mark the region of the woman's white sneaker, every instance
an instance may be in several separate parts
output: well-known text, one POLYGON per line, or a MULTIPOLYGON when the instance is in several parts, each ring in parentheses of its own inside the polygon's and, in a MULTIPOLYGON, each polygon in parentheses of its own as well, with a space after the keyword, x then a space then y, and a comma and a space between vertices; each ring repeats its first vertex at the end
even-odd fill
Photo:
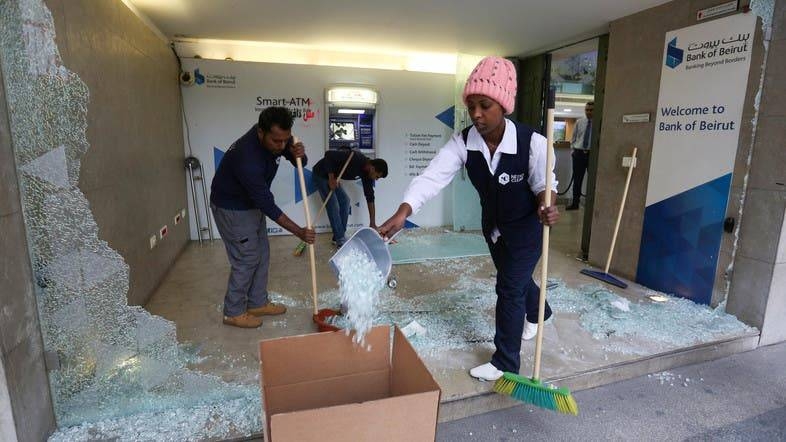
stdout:
POLYGON ((531 323, 525 320, 524 324, 524 328, 522 336, 522 340, 531 340, 536 336, 538 327, 538 323, 531 323))
MULTIPOLYGON (((525 319, 524 324, 524 329, 522 335, 522 340, 530 340, 534 338, 537 334, 537 323, 531 323, 525 319)), ((553 322, 555 316, 553 313, 548 319, 544 321, 544 326, 553 322)))
POLYGON ((469 372, 471 376, 477 379, 484 381, 495 381, 501 377, 505 374, 494 366, 490 362, 471 369, 469 372))

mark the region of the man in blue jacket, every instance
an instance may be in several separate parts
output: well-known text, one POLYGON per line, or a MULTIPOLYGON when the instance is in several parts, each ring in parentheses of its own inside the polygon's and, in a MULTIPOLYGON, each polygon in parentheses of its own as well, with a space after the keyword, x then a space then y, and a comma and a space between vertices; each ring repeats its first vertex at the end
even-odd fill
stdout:
POLYGON ((211 187, 211 206, 217 228, 224 242, 231 268, 224 304, 223 324, 245 328, 255 328, 263 324, 260 316, 283 314, 287 308, 268 301, 267 284, 270 253, 266 223, 266 216, 288 231, 310 244, 314 242, 315 236, 314 231, 300 226, 293 221, 276 205, 270 186, 277 172, 282 155, 295 166, 297 158, 301 158, 304 166, 307 160, 303 143, 294 141, 291 132, 293 118, 289 110, 283 107, 268 107, 260 113, 258 123, 231 145, 223 158, 213 179, 211 187))
POLYGON ((350 199, 339 183, 338 178, 344 165, 347 165, 341 178, 345 180, 361 180, 369 214, 369 227, 376 229, 375 212, 375 200, 374 185, 375 181, 388 175, 388 164, 380 158, 370 159, 356 150, 350 159, 351 150, 330 150, 313 166, 313 180, 324 202, 331 189, 334 193, 326 205, 327 214, 333 233, 332 241, 340 248, 346 241, 347 224, 350 211, 350 199))

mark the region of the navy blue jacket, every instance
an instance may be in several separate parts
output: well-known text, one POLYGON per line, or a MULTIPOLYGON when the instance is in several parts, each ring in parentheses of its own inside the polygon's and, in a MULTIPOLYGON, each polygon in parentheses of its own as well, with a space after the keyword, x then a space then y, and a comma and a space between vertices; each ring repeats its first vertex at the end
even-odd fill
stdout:
MULTIPOLYGON (((485 238, 490 239, 494 226, 498 228, 506 243, 513 247, 524 246, 534 246, 539 247, 542 240, 542 228, 537 215, 538 202, 537 197, 531 189, 528 182, 529 174, 529 157, 531 138, 534 131, 523 124, 515 123, 517 132, 517 151, 515 155, 502 153, 494 175, 490 173, 487 163, 482 153, 478 151, 468 151, 465 165, 469 178, 479 195, 482 209, 482 228, 485 238)), ((462 133, 465 143, 469 132, 467 127, 462 133)))
MULTIPOLYGON (((361 179, 365 197, 367 202, 373 203, 375 198, 374 189, 374 180, 369 177, 364 170, 364 167, 369 160, 368 157, 357 151, 356 150, 341 179, 350 180, 361 179)), ((333 173, 337 178, 351 151, 347 149, 341 150, 330 150, 326 152, 324 158, 318 161, 313 168, 313 173, 321 178, 328 179, 328 174, 333 173)))
MULTIPOLYGON (((210 199, 212 204, 220 208, 230 210, 244 210, 259 209, 272 220, 278 219, 283 212, 275 203, 270 187, 277 172, 280 160, 282 155, 274 155, 261 144, 257 134, 257 124, 232 144, 221 160, 212 182, 210 199)), ((294 165, 296 161, 287 147, 282 154, 294 165)), ((307 158, 303 158, 303 165, 307 163, 307 158)))

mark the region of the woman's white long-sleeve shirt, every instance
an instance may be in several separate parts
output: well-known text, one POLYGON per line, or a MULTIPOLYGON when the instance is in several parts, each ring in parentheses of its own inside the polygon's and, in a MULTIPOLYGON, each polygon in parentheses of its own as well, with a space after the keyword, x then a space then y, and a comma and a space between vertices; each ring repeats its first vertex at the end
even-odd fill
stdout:
MULTIPOLYGON (((515 124, 511 120, 505 119, 506 125, 502 140, 492 157, 484 140, 474 127, 469 130, 466 147, 460 133, 455 133, 431 161, 426 169, 418 176, 411 181, 405 193, 403 201, 411 206, 413 214, 417 213, 424 203, 435 196, 450 183, 457 172, 466 164, 467 154, 469 150, 481 152, 492 175, 494 174, 502 154, 517 154, 517 133, 515 124)), ((535 196, 546 189, 546 176, 547 146, 547 139, 541 135, 533 132, 530 142, 528 176, 528 183, 535 196)), ((552 190, 557 191, 557 181, 552 167, 552 190)), ((495 242, 500 232, 495 228, 491 239, 495 242)))

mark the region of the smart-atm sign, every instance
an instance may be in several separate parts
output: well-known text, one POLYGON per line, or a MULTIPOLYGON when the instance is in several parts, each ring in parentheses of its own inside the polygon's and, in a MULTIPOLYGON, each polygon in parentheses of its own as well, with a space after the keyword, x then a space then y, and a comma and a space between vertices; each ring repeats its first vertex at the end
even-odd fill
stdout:
POLYGON ((255 102, 254 111, 259 112, 268 107, 275 106, 285 107, 289 109, 295 119, 305 122, 312 120, 318 120, 321 113, 311 97, 269 97, 257 96, 255 102))

